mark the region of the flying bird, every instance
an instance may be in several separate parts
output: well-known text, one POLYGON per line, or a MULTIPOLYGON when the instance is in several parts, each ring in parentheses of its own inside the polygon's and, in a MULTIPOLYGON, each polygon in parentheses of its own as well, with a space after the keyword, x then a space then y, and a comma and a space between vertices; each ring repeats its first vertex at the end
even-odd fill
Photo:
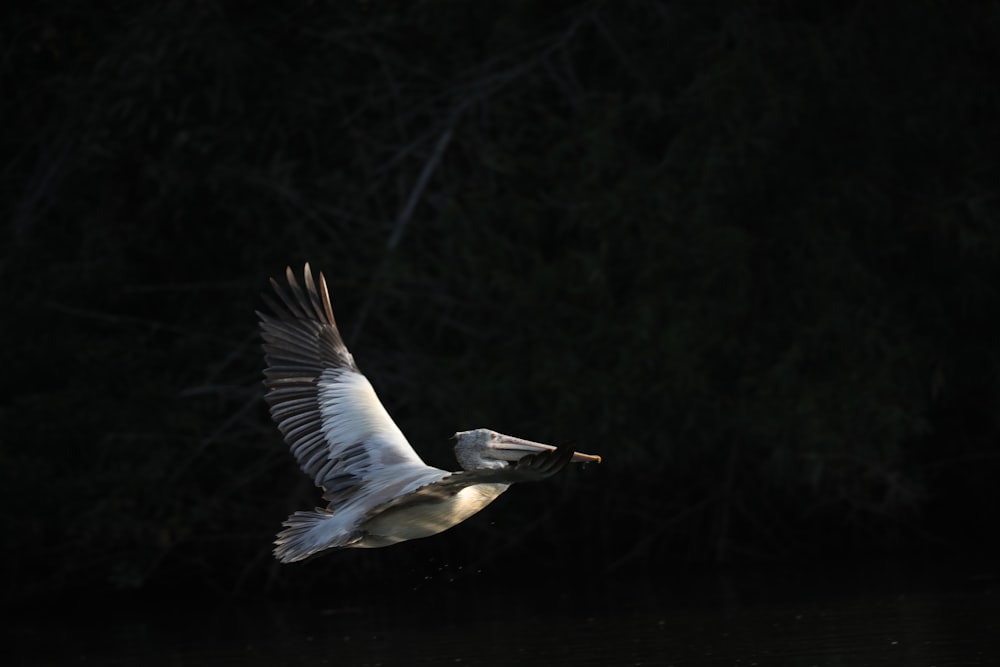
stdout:
POLYGON ((290 267, 286 269, 287 288, 270 279, 279 301, 263 296, 272 314, 258 312, 266 364, 264 381, 270 412, 300 467, 322 491, 328 506, 294 513, 284 522, 275 542, 274 556, 281 562, 301 561, 329 549, 353 547, 374 548, 434 535, 460 523, 487 506, 514 483, 541 480, 557 473, 569 462, 599 462, 601 457, 574 452, 570 446, 555 447, 482 428, 455 433, 454 453, 462 470, 454 473, 425 464, 383 407, 368 379, 360 371, 338 332, 323 273, 315 281, 307 262, 301 286, 290 267))

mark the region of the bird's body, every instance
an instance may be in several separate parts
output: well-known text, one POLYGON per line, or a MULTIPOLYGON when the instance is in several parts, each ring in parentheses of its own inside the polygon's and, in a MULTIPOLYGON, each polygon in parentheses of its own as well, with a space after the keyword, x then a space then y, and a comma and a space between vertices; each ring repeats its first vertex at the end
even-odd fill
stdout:
POLYGON ((349 547, 381 547, 436 534, 467 519, 494 500, 514 482, 544 479, 558 471, 569 461, 600 461, 599 457, 575 453, 568 447, 557 448, 481 429, 456 433, 455 453, 464 471, 452 472, 429 466, 420 459, 380 402, 367 378, 358 370, 337 329, 323 274, 316 283, 307 264, 302 288, 290 268, 286 272, 289 292, 271 280, 281 304, 270 302, 273 315, 259 313, 266 361, 265 382, 271 413, 302 470, 311 476, 330 505, 290 515, 276 541, 275 556, 283 562, 302 560, 327 549, 349 547))
POLYGON ((430 536, 441 532, 469 518, 490 503, 508 488, 509 484, 474 484, 444 497, 423 499, 419 497, 404 496, 397 502, 367 517, 363 524, 366 535, 358 546, 369 547, 388 546, 402 541, 430 536))

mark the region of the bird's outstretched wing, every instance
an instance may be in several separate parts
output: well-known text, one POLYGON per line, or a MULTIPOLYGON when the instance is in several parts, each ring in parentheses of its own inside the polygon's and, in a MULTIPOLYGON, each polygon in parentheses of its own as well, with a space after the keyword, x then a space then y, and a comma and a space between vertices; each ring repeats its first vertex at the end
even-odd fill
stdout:
POLYGON ((501 484, 506 485, 523 482, 539 481, 556 474, 566 466, 574 454, 574 448, 569 445, 563 445, 554 450, 525 456, 513 464, 503 468, 485 468, 451 473, 441 479, 422 486, 404 497, 393 499, 375 509, 372 513, 378 513, 400 504, 413 505, 424 503, 438 502, 455 495, 467 487, 480 484, 501 484))
POLYGON ((425 465, 382 405, 368 380, 358 369, 337 328, 323 273, 316 282, 307 263, 304 269, 304 286, 300 285, 290 267, 286 270, 287 290, 272 278, 271 282, 280 303, 264 297, 273 314, 259 313, 266 365, 264 382, 270 411, 299 465, 324 491, 324 497, 334 506, 359 497, 367 497, 370 503, 377 504, 382 491, 430 481, 447 473, 425 465))

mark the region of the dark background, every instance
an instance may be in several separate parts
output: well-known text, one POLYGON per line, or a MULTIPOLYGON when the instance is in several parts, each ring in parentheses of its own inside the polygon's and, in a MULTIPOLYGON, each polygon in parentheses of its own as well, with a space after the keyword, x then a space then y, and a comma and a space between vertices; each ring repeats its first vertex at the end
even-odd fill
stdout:
POLYGON ((948 563, 996 556, 1000 347, 1000 7, 997 3, 893 2, 285 2, 270 6, 211 1, 91 3, 35 2, 4 10, 0 40, 2 387, 0 391, 0 524, 4 598, 14 602, 87 590, 260 595, 465 582, 475 585, 558 576, 646 577, 669 571, 830 562, 948 563), (602 455, 606 461, 508 492, 482 514, 441 536, 377 551, 345 551, 291 567, 274 563, 269 545, 284 516, 320 500, 283 445, 263 403, 256 315, 269 277, 306 261, 326 274, 346 341, 399 425, 430 464, 454 469, 448 437, 456 430, 485 426, 602 455))

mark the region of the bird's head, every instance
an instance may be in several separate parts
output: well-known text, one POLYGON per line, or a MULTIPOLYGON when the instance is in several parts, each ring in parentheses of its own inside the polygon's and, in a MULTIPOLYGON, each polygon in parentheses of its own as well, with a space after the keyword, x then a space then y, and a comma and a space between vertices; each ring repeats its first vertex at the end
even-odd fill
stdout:
MULTIPOLYGON (((458 432, 453 436, 456 442, 454 447, 456 458, 463 469, 470 470, 488 468, 496 469, 511 465, 526 456, 556 450, 553 446, 502 434, 486 428, 458 432)), ((601 457, 574 452, 570 462, 601 462, 601 457)))

